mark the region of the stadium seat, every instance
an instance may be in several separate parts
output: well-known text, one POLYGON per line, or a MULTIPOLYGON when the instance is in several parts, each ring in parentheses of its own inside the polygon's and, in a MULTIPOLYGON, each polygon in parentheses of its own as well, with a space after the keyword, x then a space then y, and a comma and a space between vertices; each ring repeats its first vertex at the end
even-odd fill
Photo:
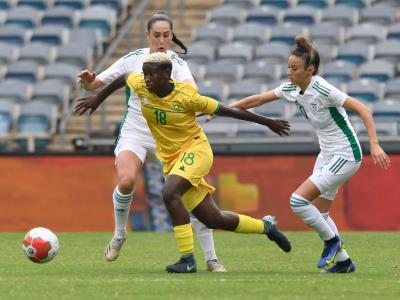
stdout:
POLYGON ((384 101, 379 101, 375 103, 374 104, 373 115, 374 119, 379 119, 379 121, 385 120, 390 121, 396 121, 397 124, 400 119, 400 101, 396 100, 386 100, 384 101))
POLYGON ((38 149, 44 149, 50 143, 52 135, 56 132, 57 110, 57 106, 51 104, 39 101, 35 101, 22 104, 20 114, 17 120, 17 126, 16 141, 22 148, 31 151, 38 149))
POLYGON ((16 5, 15 0, 0 0, 0 10, 8 10, 15 6, 16 5))
POLYGON ((208 80, 212 80, 217 79, 223 81, 227 83, 240 79, 241 75, 240 73, 239 66, 235 64, 228 64, 224 61, 214 61, 216 62, 212 62, 205 66, 205 69, 204 78, 208 80))
POLYGON ((219 61, 223 60, 227 63, 238 64, 242 64, 251 61, 253 57, 253 47, 249 45, 239 42, 234 42, 232 43, 228 43, 223 45, 218 48, 218 59, 219 61))
POLYGON ((302 6, 309 6, 320 9, 326 8, 329 4, 329 0, 298 0, 297 5, 302 6))
POLYGON ((125 19, 126 15, 127 15, 128 1, 126 0, 91 0, 90 5, 94 6, 98 5, 113 9, 117 14, 119 18, 124 19, 125 19))
POLYGON ((208 14, 208 18, 209 22, 223 25, 228 26, 234 26, 244 22, 247 16, 247 10, 235 6, 227 5, 221 5, 211 10, 208 14))
POLYGON ((316 44, 316 47, 319 53, 320 58, 320 62, 323 64, 330 62, 334 57, 337 53, 337 47, 332 45, 326 44, 316 44))
POLYGON ((326 80, 331 81, 342 82, 348 82, 354 79, 356 75, 356 65, 353 63, 347 61, 339 60, 335 60, 323 66, 323 76, 326 80))
POLYGON ((360 22, 362 23, 367 22, 371 23, 375 23, 383 25, 389 25, 395 22, 396 16, 396 10, 395 10, 391 7, 387 5, 381 4, 377 4, 379 5, 375 5, 367 7, 361 10, 360 18, 360 22))
POLYGON ((314 24, 319 23, 321 15, 319 10, 313 7, 307 6, 297 6, 288 9, 284 11, 283 21, 289 23, 294 23, 309 26, 314 24))
POLYGON ((19 105, 10 100, 0 99, 0 137, 4 136, 8 136, 12 131, 15 125, 16 120, 19 110, 19 105))
POLYGON ((259 0, 223 0, 222 4, 225 5, 231 5, 246 9, 250 9, 256 7, 258 7, 259 3, 259 0))
POLYGON ((255 123, 242 122, 238 122, 237 124, 236 135, 237 138, 255 138, 259 140, 259 139, 263 137, 272 136, 272 134, 270 130, 265 126, 255 123))
POLYGON ((341 27, 335 23, 328 22, 330 23, 322 23, 314 25, 309 27, 309 35, 313 42, 319 46, 323 44, 326 45, 333 45, 331 46, 342 44, 344 37, 344 33, 341 27))
POLYGON ((33 86, 33 90, 32 94, 31 101, 40 101, 53 104, 57 106, 59 112, 67 113, 69 94, 70 96, 70 87, 64 83, 56 79, 47 79, 49 80, 44 80, 37 83, 33 86))
POLYGON ((192 61, 199 64, 207 64, 210 62, 214 61, 216 57, 216 47, 205 42, 199 41, 201 42, 197 42, 190 44, 188 52, 184 57, 186 61, 192 61))
POLYGON ((259 23, 265 26, 276 25, 280 23, 282 19, 283 13, 282 11, 274 7, 266 6, 262 6, 260 7, 254 8, 249 11, 246 21, 250 23, 259 23))
POLYGON ((34 83, 42 78, 42 70, 40 66, 37 62, 33 61, 19 61, 8 65, 7 70, 5 75, 5 79, 10 80, 14 80, 23 81, 29 83, 34 83))
POLYGON ((226 100, 227 92, 227 87, 225 83, 220 80, 206 80, 208 79, 201 81, 197 82, 198 88, 199 91, 202 95, 207 96, 222 102, 226 100))
POLYGON ((383 41, 386 37, 386 28, 380 24, 368 23, 363 23, 348 29, 346 41, 359 41, 366 44, 374 44, 383 41))
POLYGON ((53 26, 69 28, 70 29, 76 26, 77 22, 77 16, 76 11, 71 8, 67 7, 59 6, 60 7, 55 7, 45 10, 41 21, 42 25, 47 26, 53 26))
POLYGON ((0 27, 0 42, 13 44, 14 45, 20 46, 26 43, 30 37, 31 33, 32 32, 23 28, 15 27, 0 27))
POLYGON ((104 40, 114 37, 116 33, 116 26, 117 16, 116 12, 105 7, 101 6, 94 6, 92 7, 88 7, 82 10, 79 25, 80 28, 93 28, 99 30, 104 40))
POLYGON ((293 46, 295 41, 295 37, 298 35, 305 35, 305 28, 299 25, 300 24, 286 23, 282 23, 284 24, 273 26, 271 27, 270 42, 282 42, 288 44, 289 46, 293 46))
POLYGON ((250 22, 246 22, 237 26, 233 29, 233 35, 232 42, 239 42, 246 43, 253 46, 259 45, 267 41, 268 36, 268 32, 267 27, 261 24, 257 23, 250 22))
POLYGON ((387 35, 387 39, 393 39, 400 40, 400 23, 394 23, 396 24, 389 25, 387 29, 388 33, 387 35))
POLYGON ((395 65, 392 63, 388 61, 377 59, 379 60, 374 60, 370 62, 363 63, 360 67, 360 78, 368 78, 380 81, 381 82, 385 82, 394 77, 395 71, 395 65))
POLYGON ((255 113, 269 117, 276 118, 288 118, 289 116, 287 112, 286 111, 286 105, 284 101, 273 101, 273 102, 254 108, 255 113))
POLYGON ((354 80, 348 83, 347 86, 347 94, 361 101, 366 102, 374 102, 379 100, 381 95, 381 89, 380 84, 378 81, 371 79, 361 79, 357 80, 354 80))
POLYGON ((243 68, 243 79, 251 79, 259 83, 266 83, 274 81, 278 79, 279 75, 277 67, 277 65, 269 62, 263 61, 256 61, 254 62, 250 62, 244 65, 243 68))
POLYGON ((38 27, 32 30, 31 41, 33 43, 35 42, 48 44, 50 45, 57 46, 62 45, 67 43, 69 38, 69 30, 65 28, 60 28, 56 26, 41 26, 43 27, 38 27))
POLYGON ((41 65, 44 65, 53 62, 56 56, 56 52, 57 52, 56 48, 48 45, 49 44, 35 43, 30 43, 32 44, 27 44, 21 47, 20 50, 19 61, 32 61, 37 63, 41 65))
POLYGON ((291 1, 289 0, 261 0, 260 5, 261 6, 270 6, 275 7, 281 9, 288 9, 291 5, 291 1))
POLYGON ((400 39, 399 41, 395 40, 387 40, 383 42, 376 45, 375 48, 374 58, 377 59, 384 59, 394 63, 399 63, 400 61, 400 39))
POLYGON ((207 135, 208 138, 213 139, 218 139, 232 137, 236 136, 237 129, 237 125, 227 118, 222 117, 218 117, 212 122, 204 123, 206 122, 201 122, 200 124, 201 126, 204 130, 207 135))
POLYGON ((0 65, 6 65, 14 62, 17 60, 19 53, 19 48, 14 45, 2 42, 0 42, 0 65))
POLYGON ((84 28, 75 28, 70 31, 69 43, 84 43, 91 47, 95 50, 97 55, 102 55, 103 51, 103 46, 101 40, 101 34, 96 29, 84 28))
POLYGON ((271 63, 279 64, 287 62, 288 57, 291 49, 291 46, 287 45, 286 43, 278 42, 271 42, 269 43, 263 44, 255 48, 255 59, 258 60, 262 60, 266 62, 271 63))
POLYGON ((89 4, 89 0, 55 0, 54 2, 54 6, 57 7, 66 7, 71 8, 77 10, 81 10, 88 6, 89 4))
POLYGON ((322 11, 321 22, 333 22, 338 24, 338 25, 347 27, 351 26, 357 22, 358 16, 358 11, 355 9, 349 8, 348 6, 340 5, 338 6, 328 7, 326 8, 322 11))
POLYGON ((26 29, 32 29, 36 27, 40 22, 40 11, 37 10, 31 7, 17 7, 10 9, 7 13, 6 20, 4 24, 7 27, 11 27, 9 26, 16 27, 20 27, 26 29))
POLYGON ((217 46, 225 43, 230 41, 232 37, 232 32, 230 27, 218 24, 212 23, 207 23, 207 24, 196 28, 193 32, 194 40, 195 42, 200 41, 206 41, 212 45, 217 46))
POLYGON ((310 123, 301 116, 296 116, 296 117, 290 120, 291 127, 290 130, 290 138, 301 138, 301 142, 313 140, 316 138, 315 133, 315 131, 310 123))
POLYGON ((71 86, 75 84, 76 76, 79 72, 82 69, 73 65, 64 63, 53 63, 45 66, 44 71, 44 78, 42 79, 59 79, 71 86))
POLYGON ((354 41, 346 43, 338 48, 336 59, 339 60, 344 60, 349 61, 356 64, 361 64, 369 60, 371 56, 371 47, 362 43, 359 41, 354 41))
POLYGON ((393 7, 397 7, 398 5, 398 0, 375 0, 374 3, 377 4, 383 4, 388 5, 393 7))
POLYGON ((365 0, 334 0, 334 5, 345 5, 353 8, 360 9, 364 7, 365 7, 365 0))
POLYGON ((197 81, 202 80, 204 77, 204 66, 199 64, 194 61, 188 60, 190 61, 187 61, 188 66, 196 82, 197 81))
POLYGON ((30 99, 32 91, 32 87, 29 83, 21 81, 11 80, 2 80, 4 81, 0 81, 0 99, 8 99, 16 103, 22 103, 27 101, 30 99))
POLYGON ((58 47, 58 51, 57 55, 56 62, 71 64, 78 67, 82 69, 91 69, 93 65, 93 49, 89 46, 83 43, 78 43, 74 42, 58 47))
POLYGON ((247 79, 240 80, 233 82, 229 84, 228 92, 228 96, 227 97, 229 102, 236 100, 238 100, 251 95, 258 94, 265 90, 266 86, 262 83, 258 82, 258 81, 251 78, 247 78, 247 79))
POLYGON ((399 76, 388 81, 385 86, 384 97, 384 99, 399 99, 398 101, 400 101, 400 78, 399 76))
POLYGON ((51 2, 46 0, 17 0, 17 6, 20 7, 30 7, 39 10, 46 10, 49 6, 50 3, 51 5, 51 2))

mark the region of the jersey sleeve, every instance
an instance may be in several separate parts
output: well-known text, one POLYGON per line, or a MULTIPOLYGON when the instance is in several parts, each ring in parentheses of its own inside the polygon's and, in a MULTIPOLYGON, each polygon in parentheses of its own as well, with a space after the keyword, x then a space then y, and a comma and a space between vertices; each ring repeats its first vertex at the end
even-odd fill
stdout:
POLYGON ((297 86, 296 86, 289 82, 282 84, 273 90, 275 94, 278 98, 286 100, 291 101, 291 97, 289 97, 289 94, 297 89, 297 86))
POLYGON ((140 73, 133 72, 129 74, 126 80, 126 83, 131 90, 136 90, 138 86, 141 77, 142 77, 140 73))
POLYGON ((191 110, 195 112, 199 112, 209 114, 213 114, 218 111, 221 105, 222 104, 218 101, 212 98, 205 96, 203 96, 196 92, 189 100, 188 104, 191 110))
POLYGON ((330 89, 330 91, 328 97, 328 101, 334 106, 343 106, 345 101, 348 97, 348 95, 337 88, 335 86, 328 84, 330 89))
POLYGON ((171 56, 171 60, 173 65, 172 74, 172 78, 177 81, 181 81, 182 82, 188 79, 192 79, 193 81, 193 77, 187 63, 182 59, 175 53, 174 52, 171 56))
POLYGON ((108 68, 99 74, 98 73, 97 78, 105 84, 108 84, 121 75, 128 73, 125 57, 122 57, 115 62, 108 68))

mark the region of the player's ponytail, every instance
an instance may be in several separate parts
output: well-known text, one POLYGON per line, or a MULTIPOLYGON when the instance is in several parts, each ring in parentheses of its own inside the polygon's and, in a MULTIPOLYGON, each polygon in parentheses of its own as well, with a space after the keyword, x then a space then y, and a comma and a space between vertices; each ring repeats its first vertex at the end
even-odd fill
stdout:
POLYGON ((184 51, 182 52, 178 52, 176 53, 182 54, 186 54, 187 52, 187 48, 183 43, 183 42, 178 39, 173 31, 173 24, 172 19, 170 16, 163 12, 158 12, 154 14, 148 19, 147 26, 147 31, 149 32, 155 22, 160 21, 164 21, 168 22, 169 25, 172 33, 172 41, 177 45, 184 51))
POLYGON ((305 62, 305 68, 306 68, 311 65, 315 67, 314 68, 313 75, 316 75, 318 72, 320 61, 320 59, 318 51, 313 46, 310 41, 303 36, 299 35, 300 36, 296 36, 295 41, 296 45, 292 48, 291 55, 292 55, 303 58, 305 62))

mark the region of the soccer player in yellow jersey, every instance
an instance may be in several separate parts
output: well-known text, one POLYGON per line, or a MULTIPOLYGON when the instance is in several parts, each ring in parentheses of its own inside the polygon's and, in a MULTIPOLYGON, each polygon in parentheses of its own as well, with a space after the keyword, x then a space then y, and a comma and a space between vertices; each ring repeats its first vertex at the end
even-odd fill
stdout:
POLYGON ((187 273, 196 272, 197 268, 193 253, 193 234, 188 211, 192 213, 211 229, 219 229, 241 233, 265 234, 283 250, 288 253, 291 249, 291 245, 288 239, 278 228, 274 217, 266 216, 261 220, 232 212, 219 210, 211 196, 215 189, 206 182, 204 178, 211 168, 213 160, 213 154, 207 138, 203 130, 196 121, 196 112, 226 116, 254 122, 266 126, 279 135, 287 135, 290 128, 288 121, 270 119, 241 109, 228 107, 211 98, 200 95, 195 88, 187 84, 170 80, 172 66, 169 57, 163 53, 158 52, 152 54, 146 58, 143 64, 143 74, 135 73, 129 74, 127 78, 123 76, 116 79, 97 95, 85 97, 77 100, 79 104, 75 107, 75 112, 82 114, 89 109, 91 113, 114 91, 126 84, 137 94, 141 104, 143 114, 156 141, 156 152, 163 165, 163 171, 166 176, 166 180, 163 192, 163 200, 171 217, 175 237, 182 256, 179 261, 166 267, 166 271, 177 273, 187 273))

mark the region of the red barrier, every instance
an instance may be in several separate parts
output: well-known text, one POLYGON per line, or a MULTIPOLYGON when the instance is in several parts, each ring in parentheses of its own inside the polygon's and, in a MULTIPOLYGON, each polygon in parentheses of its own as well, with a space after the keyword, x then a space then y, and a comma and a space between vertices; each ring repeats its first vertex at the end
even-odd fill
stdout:
MULTIPOLYGON (((0 157, 0 173, 2 178, 0 188, 0 231, 24 231, 37 226, 49 227, 56 231, 113 231, 112 201, 111 196, 116 183, 114 163, 113 157, 91 156, 55 156, 39 157, 0 157)), ((207 180, 217 187, 216 198, 222 208, 245 213, 259 218, 266 214, 276 214, 282 228, 288 230, 307 230, 305 226, 291 211, 289 205, 289 196, 311 173, 315 158, 311 156, 228 156, 230 157, 215 157, 213 169, 207 180)), ((400 230, 400 211, 398 203, 400 191, 400 155, 391 155, 392 164, 390 170, 384 171, 373 165, 369 157, 365 157, 363 164, 358 173, 340 190, 333 207, 331 214, 341 230, 400 230)), ((143 181, 141 178, 136 186, 135 210, 147 210, 143 189, 143 181)))

